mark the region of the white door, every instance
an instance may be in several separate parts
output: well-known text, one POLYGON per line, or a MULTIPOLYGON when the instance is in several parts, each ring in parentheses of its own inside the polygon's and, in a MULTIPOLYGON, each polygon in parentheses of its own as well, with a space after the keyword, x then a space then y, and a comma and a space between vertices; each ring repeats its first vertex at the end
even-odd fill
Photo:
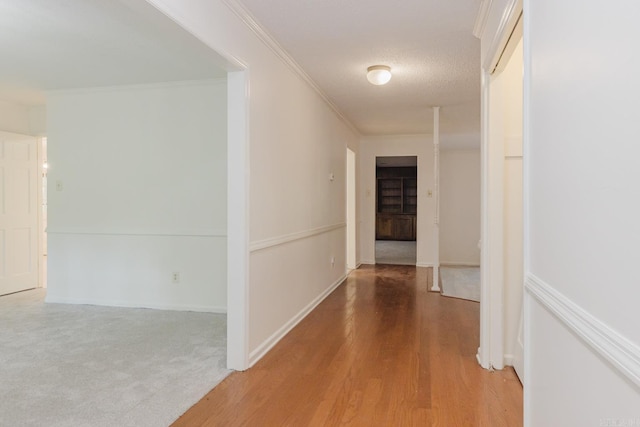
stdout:
POLYGON ((38 173, 37 138, 0 132, 0 295, 37 287, 38 283, 38 193, 38 173))

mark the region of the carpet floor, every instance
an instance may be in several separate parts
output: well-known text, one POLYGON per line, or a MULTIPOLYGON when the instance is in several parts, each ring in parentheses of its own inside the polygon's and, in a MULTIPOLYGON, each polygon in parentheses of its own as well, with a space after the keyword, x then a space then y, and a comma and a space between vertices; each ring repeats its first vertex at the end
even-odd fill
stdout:
POLYGON ((231 372, 225 369, 226 357, 226 315, 216 314, 44 303, 45 290, 40 289, 0 297, 0 426, 96 427, 105 426, 168 426, 231 372))
POLYGON ((442 295, 452 297, 464 299, 473 301, 480 302, 480 268, 476 267, 440 267, 440 277, 442 288, 442 295))
POLYGON ((377 264, 411 265, 416 265, 416 241, 397 241, 377 240, 375 243, 375 259, 377 264))

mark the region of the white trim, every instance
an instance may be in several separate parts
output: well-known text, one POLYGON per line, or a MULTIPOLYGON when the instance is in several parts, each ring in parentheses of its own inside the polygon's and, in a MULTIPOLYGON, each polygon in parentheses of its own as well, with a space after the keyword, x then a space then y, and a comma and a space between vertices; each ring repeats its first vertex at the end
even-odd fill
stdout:
MULTIPOLYGON (((531 331, 531 326, 530 322, 532 309, 531 308, 533 298, 530 298, 526 290, 523 292, 524 340, 524 353, 523 357, 524 371, 524 378, 531 378, 530 371, 531 361, 530 363, 531 331)), ((531 392, 531 381, 526 380, 523 384, 523 427, 531 427, 533 426, 531 418, 531 400, 530 396, 531 392)))
POLYGON ((636 344, 588 312, 574 302, 532 273, 527 273, 525 280, 525 288, 530 296, 531 295, 575 334, 600 355, 608 361, 637 386, 640 386, 640 347, 636 344))
MULTIPOLYGON (((523 8, 523 98, 523 176, 523 268, 525 272, 530 271, 530 208, 530 162, 531 156, 530 146, 531 140, 530 135, 530 119, 531 85, 531 70, 529 29, 530 25, 529 17, 530 0, 524 1, 523 8)), ((531 416, 531 397, 532 392, 530 384, 530 343, 531 324, 530 326, 531 300, 524 291, 523 299, 523 358, 522 365, 523 379, 523 427, 531 427, 533 423, 531 416)))
POLYGON ((491 255, 497 253, 490 244, 493 240, 500 241, 502 237, 496 238, 493 234, 491 211, 490 194, 491 182, 492 170, 490 166, 490 152, 489 148, 490 130, 490 74, 485 70, 481 71, 481 119, 482 123, 481 130, 481 233, 480 244, 481 254, 480 269, 481 283, 480 324, 480 343, 477 355, 477 360, 484 369, 492 369, 492 354, 493 342, 496 338, 501 340, 502 334, 495 338, 494 329, 494 323, 501 321, 501 307, 492 302, 492 297, 496 292, 491 285, 495 280, 491 273, 492 260, 491 255))
POLYGON ((208 229, 160 230, 138 231, 115 228, 113 229, 101 229, 91 230, 81 227, 55 227, 53 228, 47 228, 47 234, 57 234, 61 235, 66 234, 94 235, 115 236, 142 236, 165 237, 227 237, 227 231, 222 229, 208 229))
POLYGON ((485 28, 490 8, 491 8, 492 0, 482 0, 476 19, 473 30, 473 35, 478 38, 482 38, 483 33, 485 28))
POLYGON ((346 227, 346 223, 340 223, 331 225, 319 227, 289 234, 261 240, 250 243, 250 252, 254 252, 265 249, 284 244, 329 232, 346 227))
POLYGON ((227 120, 228 125, 227 148, 227 262, 227 369, 244 370, 249 367, 249 332, 250 312, 249 308, 250 264, 249 242, 250 238, 250 144, 249 107, 250 101, 249 70, 228 73, 227 120))
POLYGON ((258 21, 245 6, 236 0, 221 0, 264 44, 296 74, 306 82, 324 101, 334 112, 356 135, 360 136, 360 132, 355 127, 328 97, 324 94, 320 88, 303 69, 262 25, 258 21))
POLYGON ((504 354, 504 365, 507 366, 514 366, 515 356, 512 354, 504 354))
POLYGON ((44 153, 43 144, 45 137, 37 137, 36 147, 38 167, 37 192, 37 228, 38 232, 37 241, 37 273, 38 277, 37 282, 37 287, 42 288, 46 287, 44 269, 45 271, 45 263, 44 256, 46 252, 45 243, 45 238, 44 213, 43 209, 44 203, 43 191, 45 176, 43 165, 44 163, 44 153))
POLYGON ((483 69, 491 73, 495 70, 504 49, 523 9, 522 0, 509 0, 505 6, 498 26, 482 61, 483 69))
POLYGON ((430 268, 434 267, 434 264, 432 263, 426 263, 418 262, 420 263, 416 263, 416 267, 419 267, 430 268))
POLYGON ((433 138, 434 160, 434 201, 435 205, 433 233, 433 256, 434 258, 432 272, 432 286, 430 291, 437 292, 441 292, 439 276, 440 258, 440 206, 440 106, 433 106, 433 138))
POLYGON ((445 262, 443 261, 440 263, 441 267, 457 267, 455 266, 464 267, 480 267, 480 264, 477 262, 459 262, 449 261, 445 262))
POLYGON ((258 361, 291 330, 301 321, 319 304, 339 286, 344 282, 347 276, 345 274, 324 291, 299 312, 255 349, 250 353, 249 360, 249 367, 253 366, 258 361))
POLYGON ((151 303, 139 303, 117 300, 105 300, 86 298, 73 298, 57 297, 48 293, 45 299, 45 303, 56 303, 65 304, 84 305, 105 306, 112 307, 135 308, 180 311, 188 311, 227 314, 227 308, 220 306, 183 305, 177 304, 151 303))
POLYGON ((374 265, 376 264, 375 260, 370 260, 366 259, 368 260, 362 260, 360 264, 361 265, 374 265))

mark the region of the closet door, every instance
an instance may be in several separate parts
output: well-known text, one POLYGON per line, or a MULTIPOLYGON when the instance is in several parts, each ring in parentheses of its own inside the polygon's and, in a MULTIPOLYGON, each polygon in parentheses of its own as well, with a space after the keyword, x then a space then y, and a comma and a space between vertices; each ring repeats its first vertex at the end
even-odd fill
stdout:
POLYGON ((0 133, 0 295, 37 287, 38 283, 38 196, 38 179, 37 138, 0 133))

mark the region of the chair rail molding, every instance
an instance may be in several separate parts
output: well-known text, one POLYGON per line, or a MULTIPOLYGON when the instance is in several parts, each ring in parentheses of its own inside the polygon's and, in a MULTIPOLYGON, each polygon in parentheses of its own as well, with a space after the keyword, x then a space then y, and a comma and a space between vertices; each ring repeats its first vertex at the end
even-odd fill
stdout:
POLYGON ((250 245, 250 252, 254 252, 276 246, 299 240, 340 229, 346 228, 346 223, 338 223, 336 224, 324 226, 302 231, 274 237, 252 242, 250 245))
POLYGON ((640 346, 625 337, 581 307, 550 285, 529 272, 525 279, 525 288, 528 294, 535 299, 595 351, 608 361, 626 377, 640 388, 640 346))

